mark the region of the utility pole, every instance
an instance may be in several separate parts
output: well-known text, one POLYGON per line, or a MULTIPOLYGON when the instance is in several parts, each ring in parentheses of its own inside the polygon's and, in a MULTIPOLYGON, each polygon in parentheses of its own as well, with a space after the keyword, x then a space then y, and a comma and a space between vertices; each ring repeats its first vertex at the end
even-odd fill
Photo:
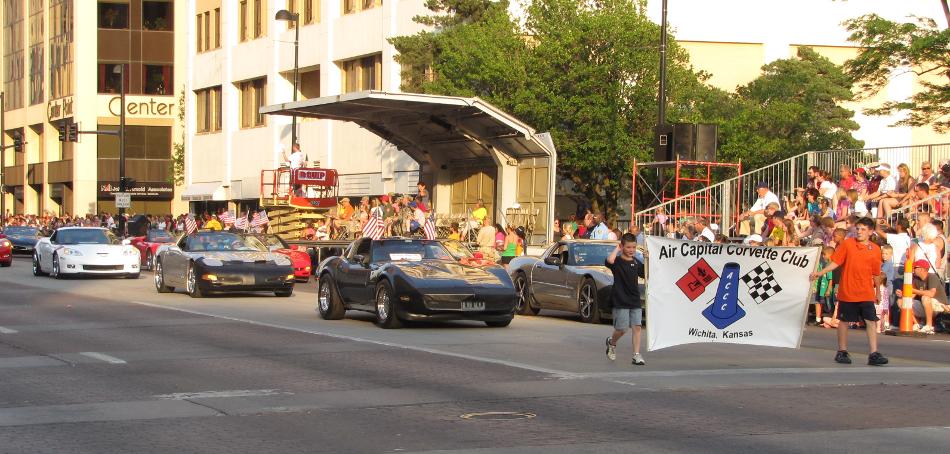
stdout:
POLYGON ((5 126, 5 93, 0 91, 0 226, 4 225, 6 213, 6 211, 5 163, 5 137, 6 133, 5 126))
POLYGON ((661 31, 659 52, 660 56, 659 81, 658 106, 658 128, 666 124, 666 96, 667 62, 667 0, 662 0, 661 31))
MULTIPOLYGON (((125 143, 126 103, 125 68, 125 64, 121 62, 119 66, 120 80, 120 105, 121 103, 119 134, 120 147, 119 154, 119 190, 121 194, 127 192, 125 170, 125 143)), ((119 207, 119 226, 120 234, 124 237, 126 225, 125 214, 126 209, 123 207, 119 207)))
MULTIPOLYGON (((293 101, 296 102, 298 98, 299 66, 299 32, 300 28, 299 19, 299 13, 284 9, 277 11, 275 16, 275 20, 292 22, 295 29, 294 54, 294 70, 293 93, 293 101)), ((292 114, 291 151, 297 143, 297 116, 292 114)))

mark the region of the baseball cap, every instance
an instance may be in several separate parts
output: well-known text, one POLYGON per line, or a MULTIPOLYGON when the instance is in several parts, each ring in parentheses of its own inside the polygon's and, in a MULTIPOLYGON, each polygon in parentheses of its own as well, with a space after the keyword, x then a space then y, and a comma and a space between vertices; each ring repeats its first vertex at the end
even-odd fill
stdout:
POLYGON ((927 260, 921 259, 914 262, 914 267, 917 268, 922 268, 929 269, 931 265, 930 264, 927 260))
POLYGON ((878 166, 879 171, 880 170, 884 170, 891 171, 891 167, 890 165, 886 163, 883 163, 878 166))
POLYGON ((747 236, 743 241, 744 246, 745 245, 749 245, 752 241, 761 243, 763 240, 762 236, 758 234, 754 234, 747 236))
POLYGON ((769 187, 768 183, 764 181, 760 181, 756 186, 756 189, 760 189, 763 188, 768 189, 769 187))

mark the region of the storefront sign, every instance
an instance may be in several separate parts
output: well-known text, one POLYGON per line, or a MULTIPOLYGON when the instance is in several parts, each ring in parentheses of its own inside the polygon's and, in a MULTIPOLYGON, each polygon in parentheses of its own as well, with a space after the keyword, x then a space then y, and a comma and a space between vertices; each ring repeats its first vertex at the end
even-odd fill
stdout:
MULTIPOLYGON (((174 187, 171 183, 165 182, 138 182, 131 188, 127 188, 126 193, 131 195, 132 200, 146 200, 165 201, 172 200, 174 193, 174 187)), ((107 182, 99 181, 98 199, 116 199, 117 195, 120 194, 118 182, 107 182)))
POLYGON ((131 193, 127 192, 119 192, 115 194, 115 204, 117 208, 131 208, 131 193))
POLYGON ((49 101, 47 107, 48 122, 51 122, 67 118, 73 117, 73 97, 69 97, 61 98, 49 101))
MULTIPOLYGON (((144 96, 126 95, 126 118, 174 118, 177 114, 177 102, 174 96, 144 96)), ((98 117, 120 117, 122 109, 121 97, 114 95, 98 95, 98 117)))

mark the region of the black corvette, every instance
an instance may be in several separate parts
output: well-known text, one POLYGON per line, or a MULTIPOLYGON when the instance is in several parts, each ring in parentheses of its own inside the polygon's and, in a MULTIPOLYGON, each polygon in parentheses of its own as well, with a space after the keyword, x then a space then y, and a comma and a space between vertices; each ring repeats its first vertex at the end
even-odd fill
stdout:
POLYGON ((217 231, 201 231, 181 238, 175 245, 161 246, 155 260, 155 287, 159 293, 171 292, 182 286, 191 297, 200 297, 210 292, 243 291, 272 291, 278 296, 287 297, 292 295, 295 281, 293 268, 287 256, 269 251, 267 247, 253 236, 217 231))
POLYGON ((342 319, 347 309, 367 311, 376 314, 377 324, 384 328, 399 328, 404 321, 463 320, 479 320, 492 327, 504 327, 510 324, 518 298, 511 280, 502 267, 496 265, 474 266, 462 264, 437 240, 395 238, 379 240, 364 238, 352 242, 342 256, 328 258, 321 263, 318 272, 318 311, 324 319, 342 319))
POLYGON ((25 226, 8 226, 3 231, 7 238, 12 244, 13 253, 32 253, 38 241, 45 236, 38 228, 25 226))

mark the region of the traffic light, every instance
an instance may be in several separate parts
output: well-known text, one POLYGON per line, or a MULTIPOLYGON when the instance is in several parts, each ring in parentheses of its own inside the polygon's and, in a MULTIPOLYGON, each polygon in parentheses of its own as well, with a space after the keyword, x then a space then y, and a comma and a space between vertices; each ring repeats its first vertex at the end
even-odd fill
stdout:
POLYGON ((22 137, 20 133, 14 133, 13 141, 14 141, 13 147, 15 152, 22 152, 23 148, 23 146, 22 137))
POLYGON ((57 127, 59 134, 59 138, 58 136, 59 141, 64 142, 68 141, 67 136, 67 126, 65 125, 61 125, 57 127))
POLYGON ((66 125, 67 131, 67 140, 73 142, 78 142, 79 136, 79 123, 71 122, 66 125))

